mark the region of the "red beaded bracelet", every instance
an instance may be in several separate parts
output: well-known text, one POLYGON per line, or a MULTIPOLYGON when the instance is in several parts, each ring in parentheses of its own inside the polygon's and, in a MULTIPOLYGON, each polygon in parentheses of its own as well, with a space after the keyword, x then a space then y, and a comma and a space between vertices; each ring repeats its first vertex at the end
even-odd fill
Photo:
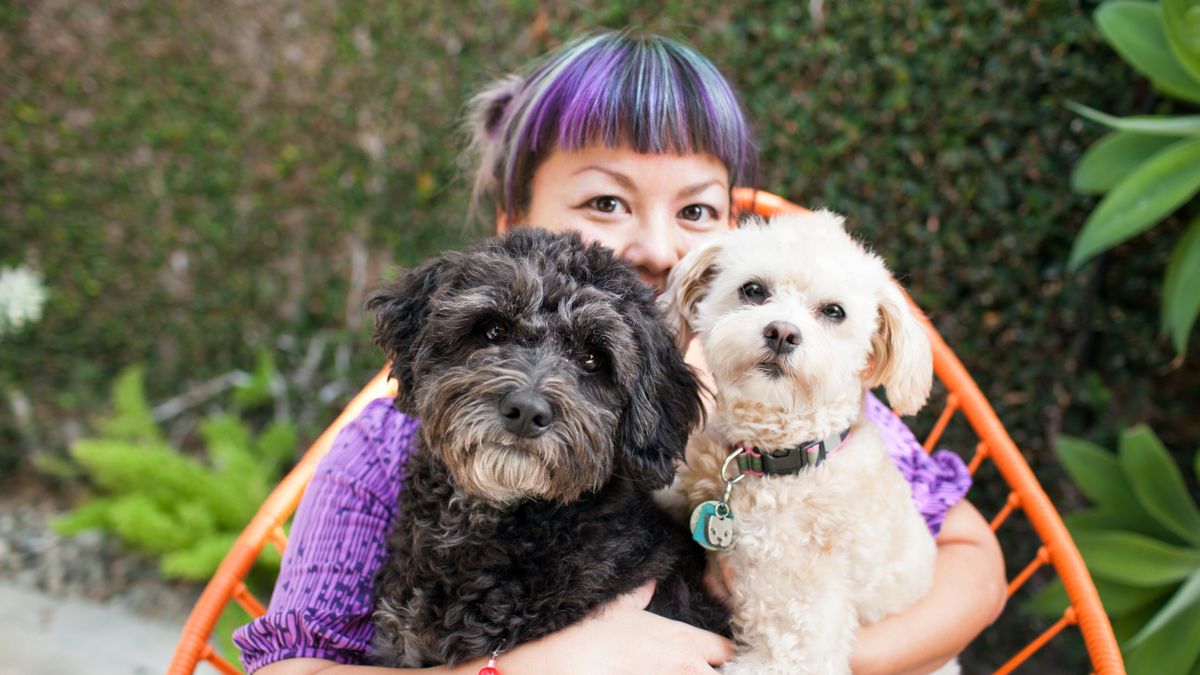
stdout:
POLYGON ((484 667, 479 671, 478 675, 500 675, 500 672, 495 667, 495 656, 493 655, 484 667))

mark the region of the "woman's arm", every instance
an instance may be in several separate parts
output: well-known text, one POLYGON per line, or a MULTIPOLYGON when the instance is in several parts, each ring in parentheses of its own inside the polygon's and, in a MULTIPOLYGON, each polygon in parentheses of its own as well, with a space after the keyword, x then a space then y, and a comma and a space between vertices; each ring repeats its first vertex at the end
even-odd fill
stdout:
POLYGON ((963 499, 948 511, 937 540, 937 553, 933 586, 927 595, 907 610, 858 631, 858 642, 851 660, 852 671, 857 675, 927 673, 935 670, 960 652, 1001 613, 1006 599, 1006 581, 1003 557, 998 542, 986 521, 970 503, 963 499))
MULTIPOLYGON (((622 597, 587 619, 554 634, 501 654, 495 668, 504 675, 555 675, 568 672, 581 675, 595 675, 657 673, 714 673, 712 666, 721 664, 733 656, 733 642, 714 634, 645 611, 655 589, 652 582, 622 597)), ((255 675, 380 675, 402 672, 421 673, 427 675, 476 675, 487 659, 478 659, 451 667, 443 666, 413 670, 341 665, 319 659, 290 659, 271 664, 256 671, 255 675)))

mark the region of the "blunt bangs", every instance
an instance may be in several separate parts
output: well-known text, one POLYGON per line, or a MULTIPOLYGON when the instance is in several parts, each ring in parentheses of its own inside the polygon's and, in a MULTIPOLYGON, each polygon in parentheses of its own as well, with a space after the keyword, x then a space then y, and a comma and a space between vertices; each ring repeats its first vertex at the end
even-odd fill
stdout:
POLYGON ((508 213, 521 213, 528 205, 533 174, 540 162, 556 149, 571 151, 595 145, 632 148, 635 152, 650 154, 712 154, 729 170, 731 186, 752 185, 757 178, 757 151, 747 119, 731 86, 707 58, 685 45, 657 36, 635 37, 625 33, 608 33, 571 42, 532 71, 508 112, 495 174, 502 208, 508 213))

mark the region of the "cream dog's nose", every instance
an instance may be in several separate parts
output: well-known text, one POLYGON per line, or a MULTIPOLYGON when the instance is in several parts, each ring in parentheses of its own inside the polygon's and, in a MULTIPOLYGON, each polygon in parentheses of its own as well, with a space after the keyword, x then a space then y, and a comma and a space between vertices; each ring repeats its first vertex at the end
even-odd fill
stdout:
POLYGON ((800 328, 790 323, 779 321, 773 321, 765 327, 763 334, 767 347, 778 355, 785 355, 791 353, 801 342, 800 328))

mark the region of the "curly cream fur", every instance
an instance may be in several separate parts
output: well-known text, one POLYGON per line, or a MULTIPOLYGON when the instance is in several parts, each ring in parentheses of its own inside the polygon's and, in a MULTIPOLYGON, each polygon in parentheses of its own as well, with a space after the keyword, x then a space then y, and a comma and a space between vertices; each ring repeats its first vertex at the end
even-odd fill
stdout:
MULTIPOLYGON (((848 673, 857 628, 907 608, 929 591, 937 548, 911 498, 911 489, 889 458, 878 430, 861 416, 865 386, 883 383, 904 412, 918 410, 928 395, 932 381, 930 347, 917 318, 881 262, 845 233, 840 216, 820 212, 754 224, 683 260, 672 274, 669 309, 681 326, 697 332, 718 388, 716 407, 705 429, 690 439, 677 485, 689 507, 720 497, 725 487, 719 472, 732 444, 742 442, 765 448, 789 447, 849 427, 853 430, 846 443, 821 466, 793 475, 742 479, 731 492, 730 505, 736 520, 737 540, 721 561, 728 570, 735 636, 741 648, 723 673, 809 673, 820 675, 848 673), (775 354, 764 346, 764 325, 783 320, 797 327, 802 338, 792 354, 775 354), (737 292, 748 281, 760 281, 771 293, 764 302, 749 302, 737 292), (845 320, 831 320, 820 311, 831 302, 845 308, 845 320)), ((943 672, 958 672, 953 661, 943 672)))

